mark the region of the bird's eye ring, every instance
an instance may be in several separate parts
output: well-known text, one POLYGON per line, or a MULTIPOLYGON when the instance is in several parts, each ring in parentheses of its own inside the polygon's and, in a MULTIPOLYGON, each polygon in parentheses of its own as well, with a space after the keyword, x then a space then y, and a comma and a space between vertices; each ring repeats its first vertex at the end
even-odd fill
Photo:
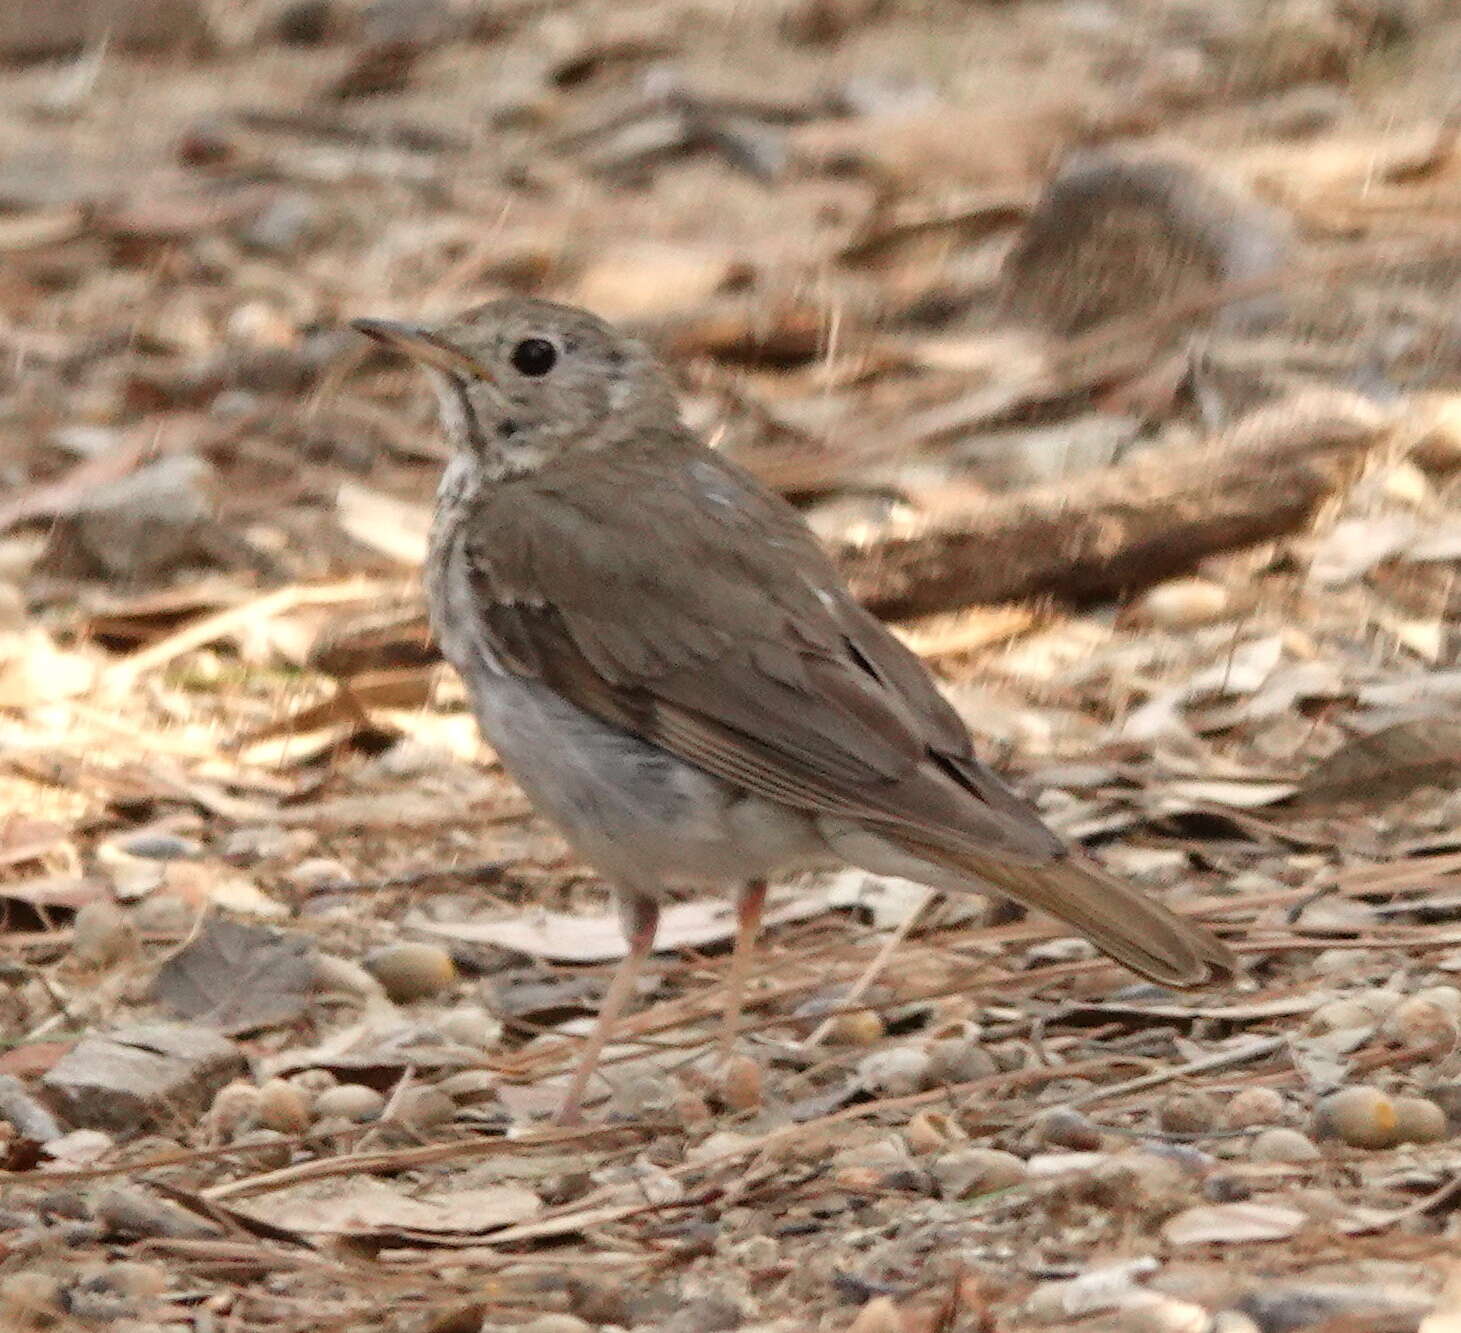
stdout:
POLYGON ((513 367, 523 375, 536 378, 547 374, 555 365, 558 355, 557 350, 552 342, 542 338, 532 337, 520 341, 514 348, 510 357, 513 367))

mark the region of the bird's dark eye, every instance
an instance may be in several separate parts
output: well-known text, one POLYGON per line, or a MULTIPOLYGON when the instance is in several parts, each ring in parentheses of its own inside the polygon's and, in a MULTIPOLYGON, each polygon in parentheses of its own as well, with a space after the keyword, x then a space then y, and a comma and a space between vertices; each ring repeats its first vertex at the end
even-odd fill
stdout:
POLYGON ((557 351, 554 345, 546 339, 533 337, 525 339, 518 343, 511 353, 511 362, 515 369, 524 375, 532 377, 540 377, 548 373, 557 361, 557 351))

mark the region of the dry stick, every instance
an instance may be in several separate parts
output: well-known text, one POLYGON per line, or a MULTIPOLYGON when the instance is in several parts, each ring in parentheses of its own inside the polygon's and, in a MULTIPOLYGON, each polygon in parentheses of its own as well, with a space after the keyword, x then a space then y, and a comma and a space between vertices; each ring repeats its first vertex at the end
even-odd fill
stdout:
POLYGON ((1338 872, 1337 878, 1342 892, 1348 894, 1382 893, 1415 880, 1461 873, 1461 852, 1412 858, 1399 862, 1349 868, 1338 872))
POLYGON ((327 605, 363 600, 384 594, 398 587, 398 582, 356 578, 322 585, 293 585, 191 622, 174 633, 124 658, 108 669, 102 687, 123 692, 132 687, 141 675, 222 637, 245 625, 265 620, 302 606, 327 605))
POLYGON ((1284 1049, 1287 1038, 1272 1037, 1258 1039, 1234 1051, 1222 1052, 1105 1087, 1100 1088, 1068 1100, 1065 1105, 1073 1108, 1089 1106, 1101 1101, 1143 1090, 1195 1074, 1210 1072, 1261 1059, 1284 1049))
MULTIPOLYGON (((917 903, 882 945, 878 952, 847 993, 839 1010, 845 1012, 856 1008, 856 1003, 888 965, 894 953, 901 945, 936 894, 935 890, 925 890, 917 903)), ((835 1024, 836 1015, 828 1015, 803 1044, 803 1049, 812 1050, 825 1040, 835 1024)))
MULTIPOLYGON (((281 1144, 293 1148, 328 1143, 346 1137, 361 1137, 379 1128, 374 1122, 328 1133, 289 1136, 264 1143, 242 1143, 207 1149, 182 1150, 135 1162, 99 1167, 44 1172, 44 1181, 73 1183, 140 1174, 157 1169, 277 1151, 281 1144)), ((511 1140, 518 1149, 549 1147, 606 1136, 655 1130, 663 1127, 651 1123, 643 1126, 596 1126, 575 1130, 546 1130, 511 1140)), ((502 1149, 505 1140, 470 1140, 460 1143, 435 1144, 370 1155, 374 1159, 400 1158, 402 1154, 422 1154, 424 1163, 435 1159, 424 1154, 437 1153, 449 1158, 455 1150, 465 1150, 465 1155, 488 1155, 502 1149)), ((38 1178, 35 1172, 0 1171, 0 1184, 36 1183, 38 1178)), ((412 1165, 416 1159, 412 1157, 403 1164, 412 1165)), ((347 1161, 361 1160, 359 1156, 351 1156, 347 1161)))
POLYGON ((1356 403, 1319 400, 1300 409, 1284 404, 1259 411, 1203 445, 1141 456, 1082 478, 1082 487, 1054 486, 1019 491, 958 513, 886 528, 868 538, 843 540, 833 552, 856 597, 884 617, 903 618, 975 603, 998 604, 1051 595, 1075 601, 1115 595, 1165 579, 1218 552, 1249 546, 1301 530, 1390 434, 1380 412, 1363 412, 1356 403))
MULTIPOLYGON (((1349 1076, 1363 1075, 1382 1068, 1405 1068, 1434 1058, 1448 1056, 1454 1048, 1451 1042, 1443 1040, 1418 1046, 1395 1049, 1365 1050, 1355 1056, 1348 1069, 1349 1076)), ((1304 1077, 1302 1069, 1291 1067, 1268 1072, 1251 1074, 1239 1080, 1222 1080, 1223 1087, 1211 1091, 1225 1091, 1232 1087, 1274 1087, 1301 1081, 1304 1077)))
POLYGON ((201 1190, 198 1196, 211 1201, 252 1196, 284 1188, 302 1182, 344 1175, 408 1169, 445 1161, 468 1160, 489 1156, 518 1153, 525 1149, 559 1147, 604 1137, 615 1138, 656 1133, 672 1128, 662 1123, 645 1123, 542 1131, 515 1138, 472 1139, 305 1162, 201 1190))

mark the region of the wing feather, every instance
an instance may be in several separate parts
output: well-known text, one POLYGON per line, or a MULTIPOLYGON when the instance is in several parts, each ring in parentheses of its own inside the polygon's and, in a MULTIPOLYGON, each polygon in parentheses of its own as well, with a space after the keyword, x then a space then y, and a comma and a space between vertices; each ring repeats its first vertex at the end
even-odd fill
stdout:
POLYGON ((1063 848, 1030 807, 975 758, 965 728, 910 652, 850 598, 823 551, 795 512, 728 461, 681 438, 665 437, 603 459, 578 458, 569 476, 546 470, 484 496, 456 551, 481 612, 477 629, 486 647, 511 670, 540 678, 581 707, 759 795, 801 808, 884 824, 891 837, 904 825, 925 844, 1037 864, 1061 856, 1063 848), (640 539, 645 524, 673 533, 682 558, 671 565, 656 555, 670 543, 640 539))

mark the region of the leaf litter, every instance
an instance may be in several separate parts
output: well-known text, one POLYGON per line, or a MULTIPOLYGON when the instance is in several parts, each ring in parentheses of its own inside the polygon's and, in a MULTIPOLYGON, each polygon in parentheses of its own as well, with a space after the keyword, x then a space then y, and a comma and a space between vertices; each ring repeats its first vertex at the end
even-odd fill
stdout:
POLYGON ((42 0, 17 0, 0 23, 0 291, 0 909, 0 1323, 169 1330, 801 1329, 1449 1329, 1454 1323, 1461 1024, 1458 509, 1461 502, 1460 165, 1451 103, 1461 26, 1443 4, 1187 5, 902 6, 799 0, 738 10, 658 0, 647 7, 169 1, 172 20, 77 26, 42 0), (988 753, 1066 835, 1227 936, 1248 966, 1230 993, 1176 997, 1139 984, 1051 925, 849 874, 789 887, 768 927, 737 1062, 712 1058, 733 913, 726 902, 676 902, 631 1019, 610 1050, 587 1131, 545 1124, 622 941, 607 898, 499 771, 430 643, 414 578, 443 449, 422 387, 347 333, 350 316, 435 314, 509 289, 593 303, 665 354, 695 426, 802 506, 862 597, 932 663, 988 753), (436 962, 388 994, 377 958, 436 962), (1320 1114, 1340 1091, 1365 1117, 1320 1114))

